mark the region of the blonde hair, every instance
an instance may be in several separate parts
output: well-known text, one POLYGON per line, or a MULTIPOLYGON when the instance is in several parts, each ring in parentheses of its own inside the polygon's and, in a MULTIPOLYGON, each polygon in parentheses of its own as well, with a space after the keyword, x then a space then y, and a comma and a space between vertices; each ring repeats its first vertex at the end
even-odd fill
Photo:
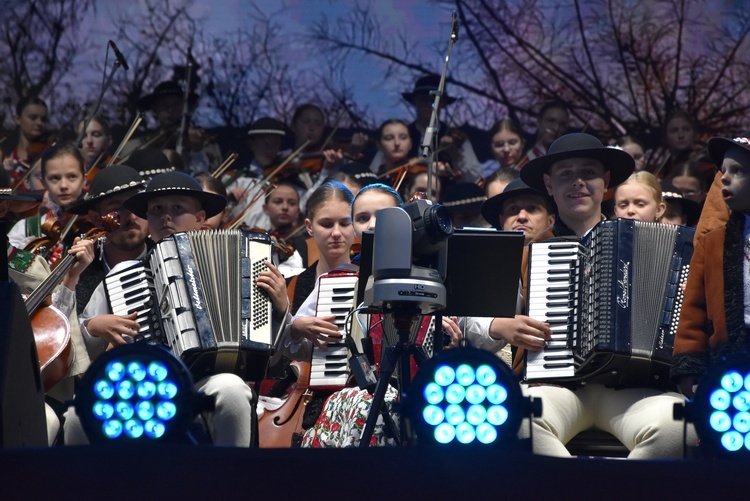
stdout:
POLYGON ((615 196, 616 198, 617 189, 622 186, 631 183, 638 183, 647 187, 652 194, 657 205, 663 203, 662 194, 662 188, 657 178, 651 173, 647 171, 638 171, 635 172, 615 189, 615 196))

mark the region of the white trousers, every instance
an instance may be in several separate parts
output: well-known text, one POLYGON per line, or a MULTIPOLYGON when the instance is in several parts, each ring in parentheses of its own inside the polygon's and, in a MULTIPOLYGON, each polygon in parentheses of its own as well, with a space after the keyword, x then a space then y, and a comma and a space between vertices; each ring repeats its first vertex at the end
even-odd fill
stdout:
MULTIPOLYGON (((615 390, 595 383, 572 390, 554 386, 523 386, 524 394, 542 400, 542 416, 532 418, 534 453, 551 456, 570 457, 565 444, 580 432, 590 428, 595 427, 612 434, 630 450, 629 459, 639 459, 683 458, 683 443, 694 446, 697 438, 691 423, 688 427, 687 440, 684 440, 684 423, 673 419, 674 403, 684 403, 685 399, 681 394, 645 388, 615 390)), ((521 438, 529 438, 528 420, 525 420, 520 432, 521 438)))

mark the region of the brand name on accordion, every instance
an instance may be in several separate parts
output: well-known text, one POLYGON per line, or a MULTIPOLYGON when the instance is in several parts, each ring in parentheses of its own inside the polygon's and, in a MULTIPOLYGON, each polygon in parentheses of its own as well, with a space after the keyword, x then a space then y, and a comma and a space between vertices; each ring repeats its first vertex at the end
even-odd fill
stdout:
POLYGON ((630 262, 620 261, 618 282, 617 280, 618 288, 617 303, 620 308, 628 308, 629 304, 629 272, 630 262))
POLYGON ((193 300, 195 310, 202 310, 202 306, 201 304, 200 297, 197 290, 197 282, 194 269, 192 266, 187 266, 187 276, 191 291, 191 296, 193 300))

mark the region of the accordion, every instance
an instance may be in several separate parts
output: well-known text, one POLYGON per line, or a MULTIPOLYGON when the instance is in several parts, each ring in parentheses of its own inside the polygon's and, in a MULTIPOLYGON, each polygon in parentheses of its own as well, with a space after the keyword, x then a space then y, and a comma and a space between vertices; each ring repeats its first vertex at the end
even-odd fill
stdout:
POLYGON ((256 280, 271 255, 271 241, 267 234, 246 232, 239 230, 211 230, 175 234, 160 241, 145 259, 132 266, 106 277, 104 283, 111 312, 122 315, 138 312, 136 320, 140 325, 140 338, 152 344, 164 344, 188 366, 196 379, 215 373, 234 373, 249 381, 260 381, 264 376, 273 345, 273 335, 271 322, 272 306, 266 294, 256 286, 256 280))
MULTIPOLYGON (((387 347, 392 347, 399 343, 399 335, 395 326, 393 314, 372 314, 370 321, 370 327, 368 335, 372 341, 375 364, 378 368, 384 361, 387 347)), ((425 315, 417 318, 413 323, 409 338, 409 343, 414 346, 424 359, 432 358, 434 349, 435 316, 425 315)), ((415 377, 418 369, 418 365, 413 357, 410 359, 411 379, 415 377)), ((398 372, 399 368, 397 366, 394 372, 398 372)))
POLYGON ((669 371, 674 339, 683 300, 682 283, 686 280, 693 251, 694 228, 622 219, 600 223, 580 240, 558 239, 530 244, 527 296, 527 309, 529 317, 549 323, 554 335, 542 351, 526 351, 525 381, 591 382, 613 387, 669 387, 669 371))

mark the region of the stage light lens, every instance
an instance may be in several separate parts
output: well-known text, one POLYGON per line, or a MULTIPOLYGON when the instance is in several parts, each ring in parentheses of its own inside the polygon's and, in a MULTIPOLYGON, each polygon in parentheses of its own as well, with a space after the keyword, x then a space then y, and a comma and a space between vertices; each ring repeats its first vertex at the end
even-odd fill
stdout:
POLYGON ((471 425, 465 422, 456 426, 456 437, 459 442, 464 444, 468 444, 474 441, 476 437, 475 428, 471 425))
POLYGON ((741 412, 750 410, 750 392, 746 391, 741 391, 735 395, 732 400, 732 403, 735 409, 741 412))
POLYGON ((143 381, 146 377, 147 374, 145 366, 139 361, 131 361, 127 366, 127 373, 130 378, 136 382, 143 381))
POLYGON ((735 414, 732 420, 732 425, 734 429, 738 432, 743 434, 743 436, 750 431, 750 413, 746 412, 740 412, 735 414))
POLYGON ((165 433, 166 427, 162 421, 156 420, 149 420, 144 424, 145 435, 151 438, 156 439, 161 438, 165 433))
POLYGON ((136 411, 138 416, 141 420, 146 421, 152 419, 155 413, 155 409, 153 404, 149 401, 140 401, 136 406, 136 411))
POLYGON ((425 421, 432 426, 436 426, 444 421, 445 415, 444 411, 439 406, 435 405, 430 405, 424 408, 423 416, 425 421))
POLYGON ((721 389, 717 389, 711 394, 710 399, 710 403, 712 408, 718 410, 723 411, 728 409, 731 403, 731 397, 728 391, 721 389))
POLYGON ((156 386, 154 382, 148 381, 143 381, 137 385, 137 393, 139 398, 144 399, 149 399, 153 398, 156 394, 156 386))
POLYGON ((178 391, 178 386, 173 382, 168 380, 162 382, 157 385, 157 394, 161 397, 167 399, 174 399, 178 391))
POLYGON ((148 371, 149 376, 153 381, 160 382, 164 380, 167 376, 169 372, 168 368, 164 363, 157 361, 152 361, 148 366, 147 373, 148 371))
POLYGON ((104 435, 108 438, 112 439, 117 438, 122 434, 123 428, 122 422, 116 419, 109 419, 103 423, 102 428, 104 435))
POLYGON ((732 421, 728 414, 722 411, 717 411, 711 414, 710 421, 711 426, 715 431, 720 432, 724 432, 730 429, 732 421))
POLYGON ((135 412, 133 406, 130 402, 126 401, 119 401, 115 406, 115 411, 118 418, 124 421, 132 418, 135 412))
POLYGON ((721 438, 721 443, 725 449, 732 452, 736 452, 742 448, 744 444, 744 440, 742 434, 738 432, 734 431, 729 431, 731 432, 724 433, 721 438))
POLYGON ((133 382, 127 379, 120 382, 117 386, 117 394, 121 399, 126 400, 133 398, 135 394, 135 386, 133 382))
POLYGON ((126 372, 124 364, 118 361, 114 361, 107 366, 105 370, 106 375, 110 380, 114 382, 118 382, 122 380, 125 376, 126 372))
POLYGON ((115 392, 115 388, 113 384, 109 381, 102 379, 96 382, 94 386, 94 393, 96 397, 104 400, 108 400, 113 397, 115 392))
POLYGON ((162 420, 167 421, 171 420, 176 414, 177 410, 175 404, 169 401, 163 401, 156 405, 156 413, 158 417, 162 420))
POLYGON ((93 411, 96 418, 103 421, 111 418, 114 414, 114 408, 112 404, 108 402, 98 401, 94 404, 93 411))
POLYGON ((455 379, 455 370, 449 366, 445 365, 438 368, 435 372, 434 380, 438 384, 444 387, 450 385, 455 379))
POLYGON ((474 383, 475 379, 475 371, 470 365, 466 364, 462 364, 457 367, 456 372, 456 381, 462 386, 466 387, 474 383))
POLYGON ((735 392, 739 390, 743 386, 744 382, 744 378, 736 371, 729 371, 722 378, 720 383, 722 388, 729 392, 735 392))
POLYGON ((142 436, 144 432, 144 428, 142 424, 139 420, 134 419, 130 419, 124 423, 124 431, 126 435, 130 438, 134 439, 138 438, 142 436))
POLYGON ((495 427, 488 423, 483 423, 477 426, 476 431, 477 440, 483 444, 489 444, 494 443, 498 436, 497 431, 495 427))
POLYGON ((434 433, 434 437, 437 442, 441 444, 447 444, 453 441, 456 435, 456 428, 448 423, 442 423, 436 427, 434 433))
POLYGON ((424 393, 425 400, 429 403, 434 405, 442 402, 444 398, 444 394, 443 387, 433 382, 425 386, 424 393))
POLYGON ((492 405, 487 410, 487 422, 495 426, 501 426, 507 421, 508 417, 508 413, 507 409, 503 406, 499 405, 492 405))
POLYGON ((506 388, 498 384, 492 384, 487 388, 486 395, 487 400, 492 404, 498 405, 503 403, 507 398, 508 394, 506 388))
POLYGON ((487 411, 484 406, 480 405, 471 405, 468 409, 466 413, 466 419, 471 425, 477 426, 485 422, 487 417, 487 411))
POLYGON ((484 402, 487 394, 485 387, 478 384, 473 384, 466 389, 465 399, 471 404, 480 404, 484 402))
POLYGON ((489 386, 496 382, 497 378, 497 374, 495 370, 488 365, 484 364, 478 367, 476 371, 476 379, 479 384, 485 387, 489 386))
POLYGON ((463 402, 465 398, 466 391, 464 387, 457 383, 454 383, 447 387, 445 394, 445 400, 450 404, 459 404, 463 402))
POLYGON ((445 420, 454 427, 465 420, 465 413, 462 407, 458 405, 449 405, 445 411, 445 420))

